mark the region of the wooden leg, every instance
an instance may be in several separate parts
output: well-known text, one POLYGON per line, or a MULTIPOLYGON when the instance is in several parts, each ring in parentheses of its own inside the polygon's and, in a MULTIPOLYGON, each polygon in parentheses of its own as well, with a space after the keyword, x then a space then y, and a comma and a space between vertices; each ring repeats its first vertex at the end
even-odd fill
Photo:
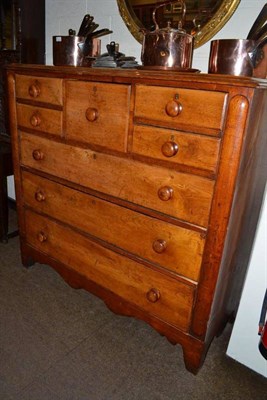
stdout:
POLYGON ((29 268, 35 264, 35 262, 31 256, 29 256, 26 254, 22 252, 21 257, 22 263, 25 268, 29 268))
POLYGON ((202 366, 206 355, 207 349, 204 344, 202 346, 198 347, 193 347, 195 346, 189 347, 183 347, 184 362, 187 370, 196 375, 202 366))

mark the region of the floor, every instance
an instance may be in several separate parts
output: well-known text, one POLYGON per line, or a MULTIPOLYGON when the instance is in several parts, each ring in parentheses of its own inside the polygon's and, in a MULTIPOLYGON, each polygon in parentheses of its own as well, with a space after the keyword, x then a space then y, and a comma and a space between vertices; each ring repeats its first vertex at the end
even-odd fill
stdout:
MULTIPOLYGON (((75 290, 69 287, 56 272, 46 265, 36 264, 29 269, 23 267, 20 260, 19 239, 17 237, 9 240, 8 244, 0 244, 0 400, 151 400, 201 400, 242 400, 258 400, 267 398, 267 379, 229 358, 225 354, 231 330, 230 324, 221 336, 213 341, 203 367, 196 377, 185 370, 180 346, 174 346, 143 322, 130 318, 114 315, 101 300, 82 290, 75 290)), ((15 212, 11 211, 11 225, 16 226, 15 212)))

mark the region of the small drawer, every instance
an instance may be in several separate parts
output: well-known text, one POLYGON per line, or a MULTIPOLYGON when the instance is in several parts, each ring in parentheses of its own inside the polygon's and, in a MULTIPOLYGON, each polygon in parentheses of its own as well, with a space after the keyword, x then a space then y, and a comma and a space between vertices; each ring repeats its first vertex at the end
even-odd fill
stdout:
POLYGON ((74 270, 86 279, 90 280, 114 293, 143 310, 175 326, 184 331, 188 331, 190 322, 195 293, 195 285, 185 283, 165 275, 159 271, 153 270, 101 246, 78 233, 51 220, 40 216, 26 209, 25 217, 26 225, 26 239, 29 245, 53 258, 74 270))
POLYGON ((62 106, 63 102, 62 97, 62 80, 54 78, 46 78, 22 75, 16 75, 16 95, 17 99, 32 100, 38 102, 48 103, 52 105, 62 106))
POLYGON ((22 174, 24 201, 29 207, 73 226, 83 231, 145 259, 164 267, 190 279, 198 281, 205 240, 200 233, 164 222, 92 196, 72 189, 24 171, 22 174))
POLYGON ((62 131, 62 125, 63 115, 61 111, 60 111, 38 107, 39 108, 18 103, 17 103, 17 115, 18 125, 25 128, 32 129, 56 135, 61 135, 62 131))
POLYGON ((179 132, 172 130, 139 125, 136 125, 134 128, 132 153, 134 153, 146 156, 176 164, 185 165, 189 167, 193 167, 205 170, 210 172, 215 173, 219 155, 220 141, 219 139, 201 135, 179 132))
POLYGON ((216 136, 220 135, 223 128, 223 120, 227 97, 225 93, 221 92, 176 88, 171 88, 140 85, 136 85, 135 121, 175 129, 188 131, 216 136))
POLYGON ((129 115, 130 97, 130 86, 126 85, 117 85, 105 83, 94 83, 88 82, 66 81, 66 127, 67 139, 97 145, 124 152, 126 152, 129 115))
POLYGON ((214 181, 203 177, 179 172, 165 168, 147 165, 143 163, 72 146, 56 142, 52 143, 47 139, 21 132, 21 161, 23 165, 54 175, 92 189, 150 209, 155 210, 192 223, 207 227, 214 187, 214 181))

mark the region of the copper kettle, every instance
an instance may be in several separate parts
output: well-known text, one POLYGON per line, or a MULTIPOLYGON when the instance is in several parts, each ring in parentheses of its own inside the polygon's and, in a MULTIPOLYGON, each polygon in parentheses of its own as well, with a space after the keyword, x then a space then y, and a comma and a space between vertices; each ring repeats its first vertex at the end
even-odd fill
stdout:
POLYGON ((192 64, 193 46, 193 37, 182 28, 186 12, 186 6, 184 0, 169 0, 161 3, 156 6, 153 11, 152 18, 155 25, 155 31, 149 31, 143 28, 141 31, 144 35, 142 47, 141 58, 144 67, 152 67, 162 69, 186 69, 191 68, 192 64), (170 22, 167 23, 167 27, 160 29, 156 19, 156 13, 159 8, 170 4, 173 3, 181 3, 182 17, 178 24, 178 29, 172 28, 170 22))

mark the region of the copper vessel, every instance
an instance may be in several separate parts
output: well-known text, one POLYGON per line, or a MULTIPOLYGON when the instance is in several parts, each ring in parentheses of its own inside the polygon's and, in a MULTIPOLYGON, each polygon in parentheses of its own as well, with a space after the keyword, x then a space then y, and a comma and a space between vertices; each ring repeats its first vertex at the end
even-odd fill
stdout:
POLYGON ((170 68, 179 69, 179 68, 186 69, 191 68, 192 64, 193 46, 193 37, 185 32, 182 27, 186 12, 186 6, 184 1, 170 0, 159 4, 159 5, 154 8, 152 17, 155 25, 155 31, 150 31, 142 29, 144 36, 142 47, 141 58, 144 67, 156 67, 164 69, 170 68), (156 11, 161 7, 171 4, 172 3, 180 3, 182 8, 182 17, 178 25, 178 29, 172 28, 169 21, 166 28, 160 29, 156 19, 156 11))
POLYGON ((83 49, 86 38, 83 36, 67 35, 69 36, 53 36, 53 64, 56 66, 70 65, 71 66, 90 66, 92 61, 95 57, 99 56, 101 51, 101 41, 96 38, 92 38, 90 43, 86 52, 83 49))
MULTIPOLYGON (((209 73, 234 75, 239 76, 254 76, 254 72, 257 70, 260 63, 264 62, 265 54, 262 47, 265 39, 260 41, 245 39, 221 39, 211 41, 208 71, 209 73)), ((262 76, 256 76, 262 78, 266 78, 266 72, 262 71, 262 76)))

